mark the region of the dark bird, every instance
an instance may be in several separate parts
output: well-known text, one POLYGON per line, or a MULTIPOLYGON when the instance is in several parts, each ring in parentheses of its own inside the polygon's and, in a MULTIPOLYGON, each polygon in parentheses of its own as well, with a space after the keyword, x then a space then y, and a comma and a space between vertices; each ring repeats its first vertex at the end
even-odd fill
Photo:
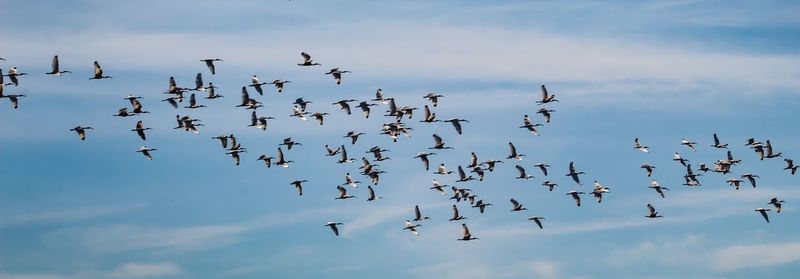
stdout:
POLYGON ((429 147, 428 149, 454 149, 451 147, 445 147, 445 145, 441 137, 436 134, 431 135, 434 139, 435 143, 433 147, 429 147))
POLYGON ((480 213, 483 214, 487 206, 491 206, 494 205, 490 203, 486 203, 482 200, 478 200, 472 207, 474 208, 478 208, 480 213))
POLYGON ((91 127, 77 126, 74 128, 70 129, 70 131, 75 131, 79 136, 81 140, 85 140, 86 135, 85 130, 94 129, 91 127))
POLYGON ((783 200, 778 200, 778 198, 777 197, 773 197, 769 200, 771 201, 767 204, 772 204, 775 208, 776 209, 776 213, 781 213, 782 203, 786 202, 783 200))
POLYGON ((511 211, 517 211, 528 210, 527 208, 523 207, 523 205, 516 200, 512 198, 510 200, 511 204, 512 202, 512 207, 511 211))
POLYGON ((461 135, 462 133, 462 127, 461 122, 464 122, 469 123, 469 121, 464 119, 452 118, 444 121, 445 122, 450 122, 453 126, 458 134, 461 135))
POLYGON ((466 224, 462 223, 462 234, 461 238, 457 239, 457 240, 461 241, 465 241, 478 240, 478 238, 472 237, 471 233, 470 233, 468 228, 466 224))
POLYGON ((10 102, 13 109, 18 109, 19 104, 19 100, 18 98, 22 97, 26 97, 26 95, 22 94, 10 94, 8 95, 4 95, 1 97, 0 98, 8 98, 10 102))
POLYGON ((319 125, 323 125, 324 123, 324 117, 325 115, 329 115, 329 113, 325 112, 319 113, 321 112, 317 112, 310 115, 319 122, 319 125))
POLYGON ((554 183, 549 180, 547 180, 543 182, 542 185, 549 188, 549 191, 553 191, 554 187, 558 185, 559 184, 554 183))
POLYGON ((295 180, 289 183, 294 186, 295 186, 296 190, 298 193, 298 195, 302 196, 303 194, 303 192, 302 183, 309 182, 306 180, 295 180))
POLYGON ((351 140, 351 144, 355 144, 360 136, 363 135, 365 135, 365 133, 357 132, 353 131, 349 131, 343 138, 350 138, 351 140))
POLYGON ((582 172, 577 172, 574 166, 574 162, 570 162, 569 167, 569 173, 564 176, 570 176, 578 185, 582 185, 581 181, 580 183, 579 175, 584 174, 586 173, 582 172))
POLYGON ((373 188, 372 187, 368 185, 367 189, 368 191, 368 197, 367 201, 374 201, 378 199, 382 199, 382 197, 376 195, 373 188))
POLYGON ((790 170, 790 171, 793 176, 796 172, 799 166, 793 164, 793 160, 791 159, 784 159, 787 165, 783 170, 790 170))
POLYGON ((557 101, 559 100, 555 99, 555 95, 549 95, 545 87, 545 85, 541 85, 541 100, 536 102, 540 105, 552 102, 559 102, 557 101))
POLYGON ((663 190, 669 190, 668 188, 660 186, 658 182, 655 180, 651 180, 651 186, 648 187, 651 188, 655 190, 662 198, 665 198, 665 194, 664 194, 663 190))
POLYGON ((356 198, 356 196, 348 195, 347 192, 346 188, 345 188, 338 184, 337 189, 339 191, 340 195, 336 198, 334 199, 343 199, 356 198))
POLYGON ((426 171, 430 170, 429 169, 429 161, 428 156, 437 154, 435 153, 420 152, 413 158, 420 158, 421 162, 422 161, 426 171))
POLYGON ((756 188, 756 182, 755 178, 756 178, 760 177, 751 173, 746 173, 742 175, 741 174, 741 178, 747 178, 749 182, 750 182, 753 188, 756 188))
POLYGON ((135 131, 139 136, 142 140, 146 140, 145 130, 151 130, 151 128, 145 128, 142 121, 140 119, 136 124, 135 129, 130 130, 133 131, 135 131))
POLYGON ((286 81, 278 79, 272 82, 268 83, 274 85, 278 92, 279 93, 281 93, 283 91, 285 84, 289 83, 292 81, 284 80, 286 81))
POLYGON ((541 228, 539 229, 543 229, 542 222, 540 221, 545 219, 544 217, 534 216, 527 219, 533 221, 541 228))
MULTIPOLYGON (((272 164, 272 159, 276 159, 273 157, 269 156, 265 154, 261 154, 257 159, 257 161, 264 161, 266 168, 270 168, 272 164)), ((302 195, 302 189, 299 190, 301 191, 300 195, 302 195)))
POLYGON ((284 155, 282 150, 279 146, 277 153, 277 158, 276 156, 277 162, 276 160, 275 165, 287 168, 289 167, 289 163, 293 163, 294 161, 284 159, 284 155))
POLYGON ((721 144, 719 139, 716 133, 714 133, 713 136, 713 142, 715 143, 710 146, 721 149, 727 149, 728 145, 729 144, 721 144))
POLYGON ((282 145, 287 146, 287 150, 291 150, 294 145, 302 146, 302 144, 298 142, 296 142, 290 137, 288 138, 284 138, 281 144, 278 145, 282 145))
POLYGON ((510 154, 505 158, 508 159, 516 159, 517 161, 521 161, 525 155, 526 154, 518 154, 516 149, 513 143, 511 142, 508 143, 510 154))
POLYGON ((424 96, 422 97, 426 99, 427 99, 432 103, 434 107, 437 107, 438 103, 438 98, 441 98, 445 96, 431 92, 424 96))
POLYGON ((767 214, 767 211, 771 211, 771 209, 759 208, 758 208, 753 211, 758 211, 760 213, 767 223, 770 223, 769 218, 767 214))
POLYGON ((337 222, 327 222, 325 226, 326 226, 330 227, 332 231, 333 231, 336 236, 339 236, 339 231, 337 225, 343 225, 343 223, 337 222))
POLYGON ((358 101, 353 99, 350 99, 346 100, 342 100, 332 103, 332 105, 339 105, 341 109, 347 113, 349 116, 351 113, 351 108, 349 104, 347 103, 352 102, 356 102, 358 101))
POLYGON ((223 62, 223 60, 222 59, 214 58, 210 58, 206 59, 199 60, 205 63, 209 70, 212 75, 215 75, 215 66, 214 62, 223 62))
POLYGON ((339 70, 339 68, 334 68, 329 71, 330 72, 325 73, 326 75, 329 74, 333 76, 335 80, 337 85, 341 84, 342 74, 347 73, 352 73, 349 71, 344 70, 346 71, 339 70))
POLYGON ((586 193, 582 192, 571 191, 565 194, 567 195, 571 195, 572 197, 575 201, 577 206, 580 207, 581 204, 580 197, 579 195, 584 194, 586 193))
POLYGON ((647 215, 644 217, 651 218, 660 218, 664 216, 659 215, 655 208, 650 204, 647 204, 648 211, 648 215, 647 215))
POLYGON ((549 110, 545 108, 540 108, 537 112, 537 113, 542 114, 544 118, 546 123, 550 123, 551 117, 551 112, 555 112, 555 110, 549 110))
POLYGON ((103 69, 101 68, 100 64, 96 61, 94 61, 94 76, 89 80, 94 79, 98 79, 96 80, 103 79, 110 79, 113 77, 104 75, 103 69))
POLYGON ((424 216, 421 213, 418 205, 415 205, 414 211, 415 213, 413 221, 417 222, 421 222, 419 221, 430 219, 430 217, 424 216))
POLYGON ((548 176, 546 175, 548 174, 547 167, 550 167, 550 165, 542 163, 538 163, 533 166, 540 168, 544 176, 548 176))
POLYGON ((262 85, 265 85, 269 83, 264 82, 260 82, 257 76, 254 74, 251 78, 251 84, 247 86, 253 87, 259 94, 263 96, 263 90, 262 85))
POLYGON ((322 65, 313 61, 310 55, 304 52, 301 52, 301 56, 302 56, 304 60, 303 63, 299 64, 296 65, 300 66, 315 66, 322 65))
POLYGON ((154 148, 149 148, 146 146, 141 146, 140 149, 136 151, 142 153, 148 160, 152 160, 152 156, 150 153, 150 152, 159 150, 154 148))
POLYGON ((51 75, 60 76, 65 73, 73 73, 70 71, 64 71, 60 70, 59 63, 58 55, 55 55, 53 58, 51 66, 51 71, 45 74, 51 75))
POLYGON ((534 178, 534 176, 526 173, 526 171, 522 166, 518 165, 516 165, 516 168, 519 173, 519 176, 515 177, 518 179, 527 179, 534 178))
POLYGON ((452 207, 453 217, 448 220, 451 221, 455 221, 460 220, 467 219, 467 218, 460 215, 458 209, 456 205, 454 204, 452 207))
POLYGON ((207 106, 203 105, 198 105, 196 101, 196 98, 194 93, 193 92, 190 96, 189 100, 189 104, 188 106, 184 106, 184 108, 193 109, 202 108, 207 106))

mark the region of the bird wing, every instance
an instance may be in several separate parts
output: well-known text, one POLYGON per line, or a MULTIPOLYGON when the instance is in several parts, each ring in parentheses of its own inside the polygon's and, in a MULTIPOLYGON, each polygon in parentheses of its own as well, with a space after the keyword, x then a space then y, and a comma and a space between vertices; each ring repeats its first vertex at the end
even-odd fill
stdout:
POLYGON ((544 85, 542 85, 541 88, 542 99, 543 101, 548 99, 548 93, 544 85))
POLYGON ((575 173, 575 171, 574 162, 570 162, 569 167, 570 174, 571 173, 575 173))
POLYGON ((284 156, 281 148, 279 146, 276 157, 277 155, 278 162, 283 162, 284 160, 284 156))
POLYGON ((415 208, 415 219, 420 219, 422 218, 420 210, 418 205, 416 205, 415 208))
POLYGON ((304 59, 304 63, 310 63, 311 61, 311 56, 308 54, 304 52, 301 52, 301 55, 304 59))
POLYGON ((647 209, 648 207, 649 213, 650 215, 654 215, 656 212, 655 208, 650 204, 647 204, 647 209))
POLYGON ((466 175, 462 167, 463 166, 458 166, 458 171, 460 179, 462 179, 462 180, 466 178, 466 175))
POLYGON ((714 133, 713 136, 715 145, 719 145, 720 143, 719 139, 716 133, 714 133))
POLYGON ((514 147, 513 143, 509 142, 510 153, 511 157, 515 157, 517 156, 517 152, 515 146, 514 147))
POLYGON ((96 60, 94 63, 94 71, 95 77, 101 77, 103 75, 103 71, 100 65, 96 60))
POLYGON ((442 138, 436 134, 433 134, 433 137, 435 141, 435 145, 438 146, 443 145, 442 140, 442 138))
POLYGON ((337 186, 337 189, 340 193, 340 197, 343 197, 347 195, 346 189, 345 188, 341 186, 337 186))
POLYGON ((516 169, 517 169, 520 175, 520 177, 526 177, 526 173, 525 169, 521 166, 520 165, 516 165, 516 169))
POLYGON ((202 75, 203 74, 199 73, 196 75, 195 84, 195 88, 199 89, 203 87, 203 82, 202 75))
POLYGON ((467 226, 465 225, 467 224, 462 224, 462 235, 464 239, 468 239, 471 238, 471 235, 467 226))
POLYGON ((511 197, 510 201, 512 204, 514 208, 520 207, 518 206, 520 205, 519 202, 512 198, 511 197))
POLYGON ((58 73, 59 71, 59 64, 58 57, 56 54, 53 58, 52 63, 52 72, 54 73, 58 73))

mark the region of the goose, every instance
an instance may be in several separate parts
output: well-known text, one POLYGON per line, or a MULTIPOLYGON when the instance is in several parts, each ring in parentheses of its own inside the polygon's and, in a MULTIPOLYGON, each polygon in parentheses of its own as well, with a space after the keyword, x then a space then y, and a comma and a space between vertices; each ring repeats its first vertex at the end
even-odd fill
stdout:
POLYGON ((768 214, 767 216, 767 211, 771 211, 771 209, 759 208, 757 208, 753 211, 756 211, 760 213, 761 215, 765 220, 768 224, 770 222, 769 219, 768 214))
POLYGON ((411 220, 406 220, 405 223, 403 230, 409 230, 412 234, 417 235, 419 235, 419 233, 416 228, 422 226, 421 224, 413 224, 409 221, 411 220))
POLYGON ((321 65, 321 64, 314 62, 309 54, 305 52, 301 52, 301 56, 302 56, 304 60, 303 63, 297 64, 299 66, 317 66, 321 65))
POLYGON ((425 99, 428 99, 432 104, 435 107, 439 106, 438 105, 438 100, 439 98, 443 98, 445 96, 431 92, 426 95, 422 97, 425 99))
POLYGON ((682 158, 680 154, 676 152, 674 155, 672 160, 680 163, 684 166, 687 166, 687 162, 690 160, 682 158))
POLYGON ((278 145, 283 145, 287 146, 287 150, 291 150, 293 146, 298 145, 298 146, 302 146, 302 144, 293 140, 291 137, 287 137, 289 138, 284 138, 281 144, 278 145))
POLYGON ((206 88, 203 81, 202 74, 201 73, 197 73, 195 80, 195 88, 190 90, 197 91, 202 91, 206 90, 206 88))
POLYGON ((665 198, 665 194, 664 194, 663 190, 669 190, 668 188, 660 186, 660 185, 655 179, 651 180, 651 186, 648 186, 648 187, 653 189, 663 198, 665 198))
POLYGON ((70 129, 70 131, 75 131, 79 136, 81 141, 85 140, 86 136, 86 130, 94 129, 91 127, 77 126, 74 128, 70 129))
POLYGON ((758 146, 764 144, 760 142, 755 140, 754 138, 750 138, 746 140, 746 142, 745 146, 747 146, 751 148, 755 148, 753 147, 758 146))
POLYGON ((294 180, 289 184, 295 186, 296 190, 298 193, 298 195, 302 196, 303 194, 303 192, 302 183, 309 182, 306 180, 294 180))
POLYGON ((312 103, 311 101, 307 101, 305 100, 301 97, 302 98, 297 98, 293 103, 294 106, 295 104, 295 107, 299 107, 300 112, 301 111, 305 111, 307 107, 308 104, 312 103))
POLYGON ((414 211, 415 213, 415 218, 412 220, 419 223, 420 221, 430 219, 430 217, 424 216, 422 215, 418 205, 415 205, 414 211))
POLYGON ((715 167, 713 171, 716 172, 724 174, 730 173, 730 169, 731 165, 730 161, 724 160, 719 160, 715 162, 715 167))
POLYGON ((433 134, 432 137, 434 138, 435 144, 433 147, 429 147, 428 149, 453 149, 453 147, 448 147, 450 146, 445 147, 445 143, 443 142, 441 137, 436 134, 433 134))
POLYGON ((419 152, 418 152, 416 156, 412 157, 415 158, 419 158, 422 162, 424 166, 426 171, 430 170, 429 169, 429 160, 428 156, 434 155, 437 153, 419 152))
POLYGON ((263 117, 258 117, 255 110, 251 113, 251 121, 248 127, 253 127, 266 131, 268 124, 268 120, 273 119, 275 118, 273 117, 267 117, 261 116, 263 117))
POLYGON ((558 185, 559 184, 554 183, 549 180, 547 180, 543 182, 542 185, 549 188, 549 191, 553 191, 554 187, 558 185))
POLYGON ((782 157, 782 153, 773 153, 773 149, 770 140, 767 140, 766 143, 766 153, 767 153, 765 157, 768 158, 773 158, 782 157))
POLYGON ((711 147, 714 147, 720 149, 727 149, 728 145, 729 144, 721 144, 719 139, 716 133, 715 134, 714 132, 713 137, 714 144, 711 145, 711 147))
POLYGON ((350 174, 351 173, 346 173, 345 179, 345 183, 341 184, 342 185, 348 185, 352 187, 357 188, 359 183, 361 183, 361 181, 357 181, 352 178, 350 174))
POLYGON ((123 117, 127 117, 136 115, 136 113, 129 113, 127 108, 120 108, 118 111, 118 113, 112 116, 123 117))
MULTIPOLYGON (((272 159, 276 159, 273 157, 269 156, 265 154, 261 154, 257 159, 257 161, 264 161, 265 163, 266 168, 270 168, 272 164, 272 159)), ((300 195, 302 195, 302 189, 299 190, 301 191, 300 195)))
POLYGON ((277 155, 277 160, 275 163, 275 165, 280 166, 284 168, 288 168, 289 167, 289 163, 293 163, 295 161, 289 160, 288 161, 284 159, 284 155, 282 150, 279 146, 278 148, 277 155))
POLYGON ((330 227, 333 232, 336 236, 339 236, 339 231, 337 225, 343 225, 343 223, 330 221, 328 222, 324 225, 330 227))
POLYGON ((467 219, 467 218, 460 215, 458 209, 456 205, 454 204, 452 207, 453 217, 448 220, 451 221, 455 221, 460 220, 467 219))
POLYGON ((325 112, 319 113, 321 112, 316 112, 310 115, 319 122, 319 125, 323 125, 324 121, 324 117, 325 115, 329 115, 329 113, 325 112))
POLYGON ((523 207, 523 205, 516 200, 512 198, 510 200, 511 204, 512 202, 512 207, 511 211, 517 211, 528 210, 528 209, 523 207))
POLYGON ((471 233, 470 233, 468 228, 466 224, 464 223, 462 223, 462 234, 461 238, 457 239, 457 240, 461 241, 465 241, 478 240, 478 238, 472 237, 471 233))
POLYGON ((655 208, 650 204, 647 204, 648 211, 648 215, 644 216, 647 218, 661 218, 664 216, 659 215, 655 208))
POLYGON ((146 146, 141 146, 139 150, 135 151, 142 153, 148 160, 152 160, 152 155, 149 153, 152 151, 157 151, 158 149, 153 148, 149 148, 146 146))
POLYGON ((796 173, 796 172, 799 166, 793 164, 793 160, 791 159, 784 159, 787 165, 783 170, 790 170, 792 176, 793 175, 796 173))
POLYGON ((696 151, 695 144, 696 146, 697 142, 686 140, 685 138, 681 140, 681 145, 684 145, 691 149, 692 151, 696 151))
POLYGON ((487 206, 491 206, 494 205, 490 203, 486 203, 481 199, 482 200, 478 200, 472 207, 474 208, 478 208, 480 213, 483 214, 487 206))
POLYGON ((526 154, 518 154, 514 145, 512 142, 509 142, 508 144, 510 152, 510 154, 505 158, 508 159, 516 159, 517 161, 521 161, 525 155, 526 154))
POLYGON ((375 158, 376 161, 381 161, 388 160, 391 158, 387 157, 382 156, 382 152, 386 152, 390 150, 383 149, 379 146, 373 146, 375 147, 371 147, 367 152, 364 153, 372 153, 375 158))
POLYGON ((357 107, 361 109, 365 118, 369 118, 370 112, 371 111, 370 106, 377 106, 377 104, 370 104, 365 101, 361 101, 357 107))
POLYGON ((221 59, 215 58, 209 58, 205 59, 199 60, 200 62, 204 62, 207 67, 212 75, 215 75, 215 66, 214 62, 225 62, 221 59))
POLYGON ((595 179, 594 183, 594 187, 592 192, 590 193, 597 199, 598 203, 602 203, 602 199, 603 193, 609 193, 611 189, 602 185, 597 181, 595 179))
POLYGON ((582 185, 581 181, 580 183, 579 175, 584 174, 586 173, 582 172, 576 172, 576 170, 574 166, 574 162, 570 162, 569 167, 569 173, 564 176, 570 176, 578 185, 582 185))
POLYGON ((369 101, 384 103, 382 104, 387 104, 389 103, 389 99, 385 97, 383 93, 381 88, 378 88, 376 91, 375 95, 376 97, 369 101))
POLYGON ((711 170, 704 164, 700 164, 698 168, 698 171, 703 171, 705 173, 711 170))
POLYGON ((542 96, 541 100, 536 102, 537 103, 540 105, 541 105, 552 102, 559 102, 557 101, 559 100, 555 99, 555 95, 549 95, 546 89, 545 85, 541 85, 541 92, 542 96))
POLYGON ((448 171, 445 166, 444 163, 441 163, 438 167, 434 174, 444 175, 453 173, 452 171, 448 171))
POLYGON ((755 178, 756 178, 760 177, 751 173, 746 173, 742 175, 741 174, 741 178, 747 178, 749 182, 750 182, 753 188, 756 188, 756 182, 755 178))
POLYGON ((10 81, 11 81, 11 85, 18 86, 19 82, 18 80, 18 76, 28 75, 27 73, 19 72, 17 68, 18 67, 12 67, 8 70, 8 74, 5 76, 9 77, 10 81))
POLYGON ((457 203, 458 202, 459 202, 463 199, 467 199, 469 196, 469 191, 471 191, 471 189, 463 188, 458 188, 454 186, 451 186, 451 191, 452 189, 453 195, 448 199, 455 199, 457 203))
POLYGON ((189 90, 188 88, 178 87, 176 82, 173 76, 169 78, 167 94, 180 94, 189 90))
POLYGON ((356 196, 348 195, 347 192, 346 188, 345 188, 338 184, 337 189, 339 191, 340 195, 334 199, 343 199, 356 198, 356 196))
POLYGON ((571 195, 572 197, 575 201, 578 207, 580 207, 581 203, 580 200, 580 196, 578 195, 585 194, 584 192, 577 192, 573 190, 565 194, 567 195, 571 195))
POLYGON ((227 149, 229 136, 223 135, 215 137, 211 138, 219 140, 222 147, 222 148, 227 149))
POLYGON ((348 157, 346 149, 344 145, 342 145, 340 146, 341 150, 340 155, 341 153, 341 159, 336 162, 340 164, 345 163, 349 163, 354 161, 354 159, 348 157))
POLYGON ((347 113, 349 116, 351 113, 351 109, 349 104, 347 103, 352 102, 357 102, 357 100, 352 99, 348 99, 346 100, 342 100, 332 103, 332 105, 339 105, 341 109, 347 113))
MULTIPOLYGON (((292 114, 288 116, 292 117, 296 117, 303 121, 307 121, 307 119, 305 116, 305 115, 309 115, 311 113, 303 111, 297 107, 292 107, 292 114)), ((320 121, 320 126, 324 120, 325 119, 321 120, 320 121)), ((322 116, 322 114, 318 115, 321 116, 322 116)))
POLYGON ((428 106, 426 104, 424 107, 423 118, 424 119, 419 121, 421 122, 430 123, 437 122, 441 122, 441 120, 436 120, 436 114, 431 112, 428 106))
POLYGON ((753 148, 755 152, 759 155, 760 160, 763 160, 765 156, 765 152, 764 147, 763 145, 755 145, 753 148))
POLYGON ((786 202, 783 200, 777 200, 779 199, 775 196, 771 198, 769 203, 766 204, 771 204, 775 207, 776 211, 776 213, 780 213, 781 211, 782 203, 786 202))
POLYGON ((130 103, 132 104, 133 110, 132 109, 133 114, 136 114, 149 113, 149 111, 144 111, 142 110, 143 106, 142 106, 141 102, 136 99, 130 99, 130 103))
POLYGON ((183 98, 182 96, 172 96, 162 100, 160 101, 164 102, 168 102, 173 108, 178 109, 178 102, 182 102, 183 98))
POLYGON ((196 122, 200 122, 200 120, 198 119, 194 119, 187 115, 182 117, 178 115, 176 115, 177 120, 179 124, 179 126, 175 129, 182 128, 186 131, 190 131, 196 134, 199 134, 199 130, 196 128, 199 126, 203 126, 203 124, 195 123, 196 122))
POLYGON ((73 73, 70 71, 61 71, 59 66, 59 62, 58 55, 55 55, 53 58, 51 66, 51 71, 45 74, 51 75, 60 76, 65 73, 73 73))
POLYGON ((471 152, 470 155, 470 161, 469 165, 466 166, 469 168, 474 168, 478 166, 478 160, 477 156, 475 152, 471 152))
POLYGON ((274 85, 278 92, 279 93, 281 93, 283 91, 285 84, 290 83, 292 82, 288 80, 286 80, 277 79, 267 84, 271 84, 274 85))
POLYGON ((544 118, 546 123, 550 123, 551 117, 551 112, 555 112, 555 110, 549 110, 545 108, 540 108, 537 112, 537 113, 542 114, 544 118))
POLYGON ((203 108, 207 106, 203 105, 197 105, 197 104, 194 92, 190 96, 189 100, 189 104, 188 106, 184 106, 184 108, 192 109, 203 108))
POLYGON ((518 179, 530 179, 535 177, 532 175, 526 174, 526 173, 525 169, 521 166, 520 165, 516 165, 516 168, 519 173, 519 176, 515 178, 518 179))
POLYGON ((476 180, 471 176, 467 176, 462 167, 462 166, 459 165, 457 170, 458 170, 459 179, 455 181, 458 182, 466 182, 472 180, 476 180))
POLYGON ((542 172, 544 176, 547 176, 547 167, 550 167, 550 165, 543 163, 538 163, 534 165, 534 166, 539 168, 542 172))
POLYGON ((324 73, 327 75, 329 74, 333 76, 335 80, 337 85, 341 84, 342 74, 347 73, 352 73, 349 71, 344 70, 346 71, 339 70, 339 68, 334 68, 329 71, 330 72, 324 73))
POLYGON ((538 226, 540 229, 544 229, 543 228, 541 220, 545 220, 545 218, 544 217, 536 216, 531 216, 533 217, 529 217, 528 220, 534 221, 538 226))
POLYGON ((242 148, 238 148, 234 149, 233 146, 228 152, 227 150, 227 154, 231 155, 232 159, 233 159, 236 166, 239 166, 240 164, 240 157, 239 153, 245 153, 247 152, 246 149, 242 148))
POLYGON ((327 154, 324 156, 334 156, 338 154, 341 150, 341 148, 336 147, 338 148, 334 149, 330 148, 329 145, 326 144, 325 146, 327 154))
POLYGON ((359 136, 364 135, 365 135, 365 133, 352 131, 348 131, 346 135, 341 138, 351 138, 351 144, 353 144, 354 145, 357 141, 359 136))
POLYGON ((259 78, 254 74, 251 78, 251 84, 247 86, 253 87, 259 94, 263 96, 263 90, 262 85, 265 85, 269 83, 264 82, 260 82, 259 78))
POLYGON ((443 195, 446 195, 446 192, 444 191, 444 187, 446 187, 450 185, 445 185, 440 183, 436 180, 434 178, 433 182, 433 186, 428 189, 430 189, 435 190, 439 192, 443 195))
POLYGON ((686 177, 694 181, 697 181, 697 176, 702 176, 702 174, 695 174, 692 169, 691 166, 691 164, 688 164, 686 168, 686 172, 687 172, 685 176, 686 177))
POLYGON ((464 122, 469 123, 469 121, 465 119, 452 118, 444 121, 445 122, 450 122, 453 126, 458 134, 461 135, 462 133, 462 129, 461 122, 464 122))
POLYGON ((91 80, 93 79, 97 80, 104 79, 110 79, 114 77, 104 75, 103 69, 101 67, 98 61, 95 61, 93 62, 94 66, 94 76, 88 79, 90 79, 91 80))
POLYGON ((542 124, 533 124, 533 123, 530 118, 526 113, 523 117, 523 126, 518 127, 520 128, 524 128, 529 130, 534 136, 538 136, 539 134, 535 127, 542 126, 542 124))
POLYGON ((397 116, 399 111, 398 112, 397 106, 395 102, 394 98, 388 98, 386 99, 388 102, 389 108, 387 111, 388 114, 384 115, 385 116, 397 116))
POLYGON ((10 102, 13 109, 18 109, 19 104, 19 100, 18 98, 22 97, 26 97, 26 95, 22 94, 10 94, 8 95, 4 95, 1 97, 0 98, 8 98, 10 102))
POLYGON ((369 176, 373 185, 378 185, 380 178, 380 174, 383 173, 387 173, 384 171, 378 170, 374 170, 374 169, 365 175, 369 176))
POLYGON ((642 152, 647 153, 649 152, 648 147, 641 144, 638 137, 634 139, 634 148, 637 149, 642 152))
POLYGON ((497 160, 488 160, 484 162, 481 164, 485 164, 487 167, 486 169, 490 171, 490 172, 494 172, 493 171, 496 165, 496 163, 504 163, 503 161, 497 160))
POLYGON ((145 130, 151 130, 151 128, 145 128, 142 121, 140 119, 136 124, 135 129, 130 130, 133 131, 135 131, 142 140, 146 140, 145 130))
POLYGON ((367 189, 368 191, 368 197, 367 201, 374 201, 378 199, 382 199, 382 197, 376 195, 373 188, 372 187, 368 185, 367 189))
POLYGON ((694 179, 691 178, 693 177, 688 176, 684 176, 685 180, 685 182, 683 185, 692 187, 701 186, 702 186, 700 182, 698 180, 694 179))

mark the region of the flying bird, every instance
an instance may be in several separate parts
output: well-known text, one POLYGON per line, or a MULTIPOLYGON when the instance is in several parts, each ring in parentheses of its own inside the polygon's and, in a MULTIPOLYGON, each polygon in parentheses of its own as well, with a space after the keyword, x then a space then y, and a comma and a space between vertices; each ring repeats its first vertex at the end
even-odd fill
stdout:
POLYGON ((422 226, 421 224, 412 224, 410 220, 406 220, 405 223, 403 230, 409 230, 412 234, 417 235, 419 235, 419 233, 416 228, 422 226))
POLYGON ((150 153, 150 152, 159 150, 154 148, 149 148, 146 146, 141 146, 140 149, 136 151, 142 153, 148 160, 152 160, 152 156, 150 153))
POLYGON ((564 176, 570 176, 578 185, 582 185, 582 183, 580 181, 579 175, 584 174, 586 173, 582 172, 577 172, 574 166, 574 162, 570 162, 569 167, 569 173, 564 176))
POLYGON ((348 195, 347 193, 347 189, 341 186, 342 185, 337 185, 337 190, 339 191, 340 195, 334 199, 343 199, 356 198, 356 196, 348 195))
POLYGON ((534 216, 527 219, 533 221, 539 226, 541 230, 543 228, 541 220, 545 220, 545 218, 543 217, 538 216, 534 216))
POLYGON ((304 60, 302 63, 296 65, 301 66, 316 66, 321 65, 321 64, 314 62, 309 54, 304 52, 301 52, 301 56, 302 56, 304 60))
POLYGON ((655 208, 650 204, 647 204, 648 211, 648 215, 644 216, 647 218, 660 218, 664 216, 659 215, 655 208))
POLYGON ((339 222, 335 222, 329 221, 331 222, 327 222, 325 226, 326 226, 330 227, 333 232, 336 236, 339 236, 339 231, 337 225, 342 225, 344 224, 339 222))
POLYGON ((511 142, 508 143, 510 154, 505 158, 508 159, 516 159, 517 161, 521 161, 525 155, 526 154, 518 154, 516 149, 513 143, 511 142))
POLYGON ((634 139, 634 148, 639 150, 640 151, 645 153, 649 152, 648 147, 641 144, 638 137, 634 139))
POLYGON ((421 222, 419 221, 430 219, 430 217, 424 216, 422 215, 418 205, 415 205, 414 211, 415 213, 413 221, 417 222, 421 222))
POLYGON ((470 233, 468 228, 466 224, 462 223, 462 234, 461 238, 457 239, 457 240, 461 241, 465 241, 478 240, 478 238, 472 237, 471 233, 470 233))
POLYGON ((51 71, 45 74, 51 75, 60 76, 65 73, 72 73, 71 71, 61 70, 60 69, 59 64, 59 60, 58 55, 55 55, 52 60, 51 69, 51 71))
POLYGON ((302 183, 309 182, 306 180, 295 180, 289 183, 294 186, 295 186, 296 190, 298 193, 298 195, 302 196, 303 194, 303 192, 302 183))
POLYGON ((434 107, 437 107, 438 103, 438 98, 441 98, 445 96, 431 92, 424 96, 422 97, 426 99, 427 99, 431 102, 434 107))
POLYGON ((96 61, 94 61, 94 76, 89 80, 94 79, 98 80, 101 79, 110 79, 113 77, 104 75, 103 69, 101 68, 100 64, 96 61))
POLYGON ((429 147, 428 149, 453 149, 453 148, 448 146, 446 147, 445 148, 445 143, 443 142, 441 137, 436 134, 431 135, 434 139, 435 143, 433 147, 429 147))
POLYGON ((765 220, 768 224, 770 222, 769 219, 767 212, 767 211, 771 211, 771 209, 760 208, 756 208, 758 209, 753 210, 759 212, 761 215, 765 220))
POLYGON ((333 76, 335 80, 337 85, 341 84, 342 74, 347 73, 352 73, 349 71, 345 70, 343 71, 338 68, 334 68, 329 71, 330 72, 324 73, 327 75, 329 74, 333 76))
POLYGON ((75 131, 79 136, 82 141, 85 140, 86 136, 86 130, 94 129, 91 127, 77 126, 74 128, 70 129, 70 131, 75 131))
POLYGON ((210 58, 206 59, 199 60, 205 63, 209 70, 212 75, 215 75, 215 66, 214 62, 223 62, 223 60, 222 59, 214 58, 210 58))
POLYGON ((148 128, 144 127, 143 123, 140 119, 136 124, 135 129, 130 130, 133 131, 135 131, 142 140, 146 140, 145 130, 151 130, 151 128, 148 128))
POLYGON ((721 149, 727 149, 728 145, 729 144, 721 144, 719 139, 716 133, 714 133, 713 136, 713 142, 715 143, 710 146, 721 149))
POLYGON ((772 197, 770 200, 770 202, 766 204, 771 204, 775 207, 776 211, 776 213, 781 213, 782 203, 786 202, 784 200, 780 200, 776 197, 772 197))
POLYGON ((584 192, 578 192, 573 190, 565 194, 567 195, 571 195, 572 197, 575 201, 577 206, 580 207, 581 203, 580 198, 580 196, 578 195, 585 194, 584 192))
POLYGON ((512 207, 511 211, 517 211, 528 210, 527 208, 523 207, 523 205, 516 200, 512 198, 510 200, 511 204, 512 202, 512 207))
POLYGON ((555 95, 549 95, 545 85, 541 85, 541 100, 537 101, 538 104, 541 105, 552 102, 559 102, 557 101, 559 100, 555 99, 555 95))

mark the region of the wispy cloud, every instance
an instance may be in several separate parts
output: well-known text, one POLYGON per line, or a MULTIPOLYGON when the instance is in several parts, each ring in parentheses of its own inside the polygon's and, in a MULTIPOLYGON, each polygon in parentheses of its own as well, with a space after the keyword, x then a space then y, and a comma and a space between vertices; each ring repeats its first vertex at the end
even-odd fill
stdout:
POLYGON ((800 242, 784 242, 780 243, 757 244, 741 245, 736 245, 720 249, 715 252, 712 257, 712 263, 715 268, 724 271, 732 271, 750 268, 767 267, 791 263, 800 261, 800 242))
POLYGON ((137 278, 160 277, 178 275, 182 273, 182 269, 175 264, 170 262, 163 262, 159 263, 126 263, 119 266, 106 274, 111 278, 137 278))
POLYGON ((117 215, 146 208, 146 204, 135 204, 131 205, 114 205, 90 207, 73 208, 34 213, 29 213, 3 218, 5 220, 0 223, 0 228, 18 225, 37 223, 56 223, 73 222, 104 217, 117 215))

